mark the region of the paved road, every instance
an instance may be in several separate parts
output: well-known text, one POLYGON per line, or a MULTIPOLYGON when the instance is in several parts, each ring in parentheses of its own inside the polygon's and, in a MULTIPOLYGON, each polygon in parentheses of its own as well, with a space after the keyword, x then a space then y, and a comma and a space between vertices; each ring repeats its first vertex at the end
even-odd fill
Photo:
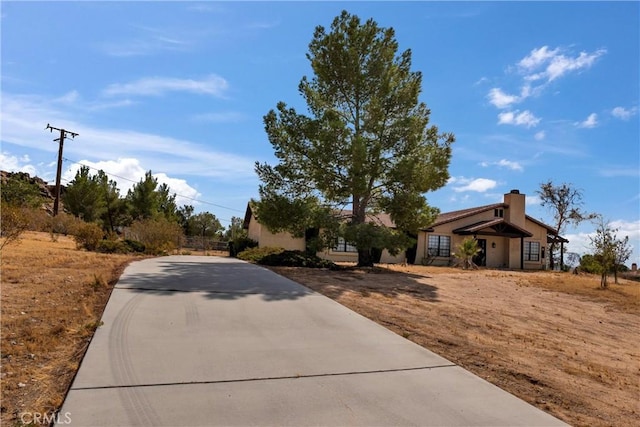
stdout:
POLYGON ((441 425, 454 426, 487 425, 564 425, 560 421, 432 353, 323 296, 263 268, 230 258, 169 256, 136 262, 129 266, 114 289, 103 316, 104 325, 97 330, 61 410, 60 419, 78 426, 99 426, 324 425, 441 425))

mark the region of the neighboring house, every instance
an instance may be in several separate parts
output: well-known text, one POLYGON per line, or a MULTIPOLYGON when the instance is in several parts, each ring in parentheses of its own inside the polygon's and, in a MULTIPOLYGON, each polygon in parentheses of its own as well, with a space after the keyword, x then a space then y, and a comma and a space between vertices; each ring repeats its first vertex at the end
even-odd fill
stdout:
MULTIPOLYGON (((299 250, 304 251, 306 247, 306 237, 297 238, 286 232, 273 233, 265 226, 260 223, 253 210, 250 203, 248 204, 243 225, 247 232, 247 236, 251 239, 257 242, 259 247, 279 247, 289 250, 299 250)), ((316 253, 319 257, 336 262, 357 262, 358 256, 356 247, 348 243, 344 239, 339 238, 335 247, 316 253)), ((390 255, 387 250, 383 250, 381 255, 380 262, 385 263, 399 263, 404 262, 406 258, 404 252, 394 256, 390 255)), ((393 228, 396 228, 388 214, 369 215, 369 221, 393 228)), ((346 218, 350 217, 351 211, 344 211, 340 213, 346 218)))
MULTIPOLYGON (((568 241, 557 234, 553 228, 525 214, 525 204, 526 196, 517 190, 513 190, 504 195, 504 202, 440 214, 432 225, 418 233, 416 246, 404 253, 392 257, 385 249, 380 259, 381 263, 399 263, 407 261, 407 254, 410 262, 437 265, 453 265, 456 261, 454 254, 457 246, 467 237, 471 236, 477 239, 481 252, 473 259, 477 265, 495 268, 526 269, 543 269, 547 264, 548 244, 554 241, 562 245, 568 241)), ((258 242, 259 247, 280 247, 290 250, 306 250, 306 241, 305 237, 295 238, 286 232, 273 233, 260 224, 249 204, 245 215, 244 226, 248 233, 248 237, 258 242)), ((340 238, 335 247, 318 253, 320 257, 334 261, 357 261, 357 249, 340 238)), ((395 227, 388 214, 378 214, 368 220, 390 227, 395 227)), ((344 211, 343 216, 348 217, 350 212, 344 211)))
POLYGON ((549 252, 548 245, 553 242, 560 243, 561 249, 568 241, 556 233, 554 228, 526 215, 525 208, 526 196, 517 190, 513 190, 504 195, 504 202, 440 214, 431 226, 419 232, 416 253, 416 262, 437 265, 452 265, 456 261, 453 255, 458 245, 467 237, 471 236, 477 239, 481 252, 473 259, 477 265, 495 268, 526 269, 542 269, 546 267, 549 252))

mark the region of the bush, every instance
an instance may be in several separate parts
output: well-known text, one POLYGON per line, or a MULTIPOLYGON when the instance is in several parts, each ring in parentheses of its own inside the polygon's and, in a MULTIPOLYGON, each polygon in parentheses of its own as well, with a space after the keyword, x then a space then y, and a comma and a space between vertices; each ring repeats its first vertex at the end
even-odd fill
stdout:
POLYGON ((147 250, 144 244, 138 241, 129 239, 124 239, 124 244, 128 247, 131 252, 143 253, 147 250))
POLYGON ((6 245, 19 242, 21 234, 28 229, 29 222, 24 215, 24 208, 23 208, 3 203, 0 210, 0 236, 5 239, 0 245, 0 250, 6 245))
POLYGON ((125 254, 131 252, 129 246, 124 242, 120 240, 112 240, 108 239, 106 240, 101 240, 98 244, 96 248, 96 252, 107 253, 116 253, 125 254))
POLYGON ((258 247, 258 242, 245 236, 241 236, 229 242, 229 252, 230 256, 236 257, 236 256, 245 250, 258 247))
POLYGON ((237 258, 247 261, 258 263, 260 262, 260 260, 269 255, 276 254, 283 252, 284 250, 283 248, 269 247, 264 247, 260 248, 254 247, 242 251, 237 254, 237 258))
POLYGON ((237 258, 247 261, 254 262, 258 264, 271 266, 305 267, 310 268, 321 268, 338 269, 339 267, 331 261, 323 259, 315 255, 300 251, 285 250, 281 248, 267 247, 255 248, 248 249, 238 254, 237 258))
POLYGON ((275 266, 301 267, 312 268, 319 268, 338 269, 338 266, 330 260, 323 259, 315 255, 313 255, 300 251, 281 251, 283 252, 269 254, 261 258, 258 263, 262 265, 275 266))
POLYGON ((179 245, 183 237, 183 231, 178 223, 170 221, 163 217, 159 217, 155 219, 148 219, 136 221, 132 224, 128 233, 129 237, 142 243, 145 248, 145 253, 153 255, 158 255, 165 254, 174 249, 179 245))
POLYGON ((74 239, 78 248, 84 248, 90 251, 95 251, 105 235, 101 227, 95 223, 83 223, 78 226, 75 232, 74 239))

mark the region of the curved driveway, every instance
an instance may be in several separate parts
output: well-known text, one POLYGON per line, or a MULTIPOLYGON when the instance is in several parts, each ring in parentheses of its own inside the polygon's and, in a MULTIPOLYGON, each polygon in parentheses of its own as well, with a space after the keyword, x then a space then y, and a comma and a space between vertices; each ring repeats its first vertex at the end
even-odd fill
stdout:
POLYGON ((134 262, 125 271, 113 291, 102 318, 104 324, 96 332, 62 408, 60 418, 79 426, 105 426, 320 425, 463 425, 564 425, 558 420, 438 356, 321 295, 261 267, 230 258, 171 256, 134 262))

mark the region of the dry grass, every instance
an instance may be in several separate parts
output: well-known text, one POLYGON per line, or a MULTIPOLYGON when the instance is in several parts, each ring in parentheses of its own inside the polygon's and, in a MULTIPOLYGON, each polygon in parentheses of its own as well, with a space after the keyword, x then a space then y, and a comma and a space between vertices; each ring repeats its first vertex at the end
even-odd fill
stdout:
POLYGON ((100 318, 113 286, 127 264, 138 257, 126 255, 106 255, 77 250, 72 238, 61 236, 54 242, 48 233, 25 233, 20 243, 6 246, 1 253, 2 288, 1 303, 2 324, 1 355, 2 398, 1 415, 2 425, 19 425, 19 414, 26 412, 51 413, 59 408, 63 400, 100 318))
POLYGON ((599 289, 599 277, 576 276, 566 273, 481 270, 469 271, 448 268, 413 266, 382 266, 374 269, 356 269, 338 272, 278 267, 275 271, 326 295, 403 336, 443 356, 517 396, 573 425, 584 426, 637 426, 640 414, 640 348, 638 341, 640 326, 640 283, 623 280, 606 291, 599 289))

